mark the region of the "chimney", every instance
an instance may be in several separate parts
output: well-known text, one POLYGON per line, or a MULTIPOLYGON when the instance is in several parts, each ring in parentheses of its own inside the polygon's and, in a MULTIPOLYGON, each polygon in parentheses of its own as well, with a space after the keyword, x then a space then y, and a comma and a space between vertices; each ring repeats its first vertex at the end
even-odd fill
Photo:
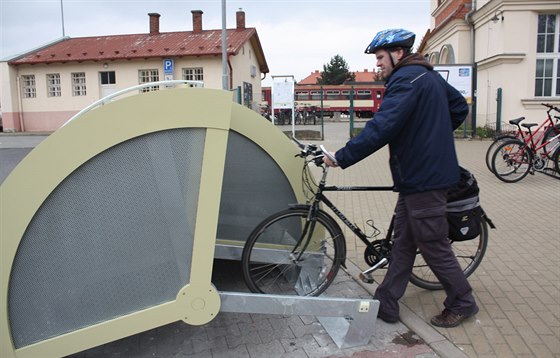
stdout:
POLYGON ((203 11, 199 10, 192 10, 191 13, 192 13, 193 23, 193 33, 198 33, 202 32, 202 17, 203 11))
POLYGON ((245 12, 240 8, 236 13, 236 19, 237 29, 245 29, 245 12))
POLYGON ((150 31, 150 35, 155 35, 159 34, 159 20, 160 14, 156 13, 150 13, 148 14, 150 18, 149 23, 150 31))

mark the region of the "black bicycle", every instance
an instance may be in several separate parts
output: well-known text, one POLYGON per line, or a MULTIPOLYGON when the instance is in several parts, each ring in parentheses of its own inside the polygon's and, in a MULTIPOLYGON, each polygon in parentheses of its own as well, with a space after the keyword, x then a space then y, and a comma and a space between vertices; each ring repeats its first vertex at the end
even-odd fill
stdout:
MULTIPOLYGON (((314 144, 303 145, 295 140, 301 150, 298 156, 305 158, 302 173, 304 189, 308 194, 308 204, 292 204, 286 209, 270 216, 263 221, 253 230, 244 246, 242 256, 242 267, 245 281, 251 292, 272 294, 316 296, 325 291, 333 281, 341 266, 345 267, 346 253, 346 242, 342 231, 337 221, 323 209, 322 205, 328 207, 366 246, 363 259, 371 267, 360 273, 360 279, 367 283, 374 283, 371 273, 390 264, 393 235, 394 214, 384 239, 376 239, 380 232, 371 220, 366 223, 373 229, 373 234, 367 236, 363 230, 354 224, 325 196, 324 192, 339 191, 393 191, 393 186, 354 186, 350 187, 326 186, 326 180, 329 169, 323 162, 323 155, 331 156, 322 145, 320 149, 314 144), (308 166, 312 163, 322 169, 322 175, 318 184, 314 180, 308 166)), ((483 213, 485 220, 481 220, 480 234, 473 240, 452 242, 452 247, 466 276, 470 276, 482 262, 488 243, 488 223, 493 226, 483 213)), ((432 290, 442 289, 442 286, 423 259, 421 254, 417 253, 410 282, 419 287, 432 290)))

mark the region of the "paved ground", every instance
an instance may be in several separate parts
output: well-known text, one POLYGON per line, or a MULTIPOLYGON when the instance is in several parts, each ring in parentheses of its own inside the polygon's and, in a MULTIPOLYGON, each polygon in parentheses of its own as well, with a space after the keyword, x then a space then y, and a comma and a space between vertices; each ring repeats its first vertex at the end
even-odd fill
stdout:
MULTIPOLYGON (((442 309, 443 292, 422 290, 410 285, 402 301, 401 324, 389 325, 377 320, 376 332, 367 346, 339 350, 314 317, 298 317, 224 313, 205 326, 195 327, 179 323, 166 326, 96 348, 78 355, 99 357, 103 356, 220 357, 331 357, 431 357, 437 355, 445 357, 560 357, 560 225, 560 181, 540 174, 529 176, 518 183, 510 184, 502 183, 485 168, 484 155, 489 142, 458 140, 457 146, 460 162, 475 174, 479 182, 483 207, 499 229, 490 231, 490 243, 483 262, 470 280, 481 310, 476 317, 453 329, 435 329, 425 322, 442 309)), ((378 227, 386 229, 397 197, 394 193, 334 193, 329 197, 360 227, 372 217, 378 227)), ((391 184, 387 151, 383 150, 346 170, 331 170, 330 184, 345 185, 361 184, 382 185, 391 184)), ((327 294, 342 297, 369 297, 374 285, 363 287, 353 279, 359 270, 355 265, 350 265, 349 273, 341 274, 327 294)), ((320 141, 333 151, 345 143, 349 124, 330 123, 325 126, 325 142, 320 141)), ((7 166, 4 160, 8 148, 34 146, 42 137, 0 136, 0 158, 4 171, 7 166)), ((353 237, 347 233, 348 257, 358 266, 364 266, 362 256, 363 250, 353 237)))

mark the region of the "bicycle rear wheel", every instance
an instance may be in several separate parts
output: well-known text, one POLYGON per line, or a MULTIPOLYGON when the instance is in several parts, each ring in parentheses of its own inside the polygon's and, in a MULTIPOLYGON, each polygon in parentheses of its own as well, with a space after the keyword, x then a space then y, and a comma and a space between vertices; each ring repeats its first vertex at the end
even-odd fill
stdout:
POLYGON ((242 268, 245 281, 249 289, 253 292, 258 293, 309 296, 318 296, 332 283, 345 257, 344 238, 337 224, 326 213, 319 211, 314 222, 306 221, 309 213, 306 208, 297 208, 284 210, 271 216, 258 225, 250 235, 244 247, 242 257, 242 268))
POLYGON ((516 182, 524 178, 529 172, 532 167, 532 154, 530 150, 523 141, 516 140, 507 140, 497 148, 493 156, 492 163, 493 172, 497 178, 505 182, 516 182))
MULTIPOLYGON (((485 254, 488 243, 488 225, 483 217, 481 224, 481 234, 477 237, 471 240, 463 241, 451 241, 451 246, 460 265, 466 277, 470 276, 480 264, 485 254)), ((420 253, 418 251, 410 279, 411 283, 419 287, 430 290, 438 290, 444 288, 429 267, 420 253)))

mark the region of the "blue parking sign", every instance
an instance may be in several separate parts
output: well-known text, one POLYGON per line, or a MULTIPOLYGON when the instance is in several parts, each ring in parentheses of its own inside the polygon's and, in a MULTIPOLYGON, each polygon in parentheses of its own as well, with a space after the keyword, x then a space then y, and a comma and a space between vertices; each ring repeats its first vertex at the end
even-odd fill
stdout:
POLYGON ((174 70, 174 64, 173 59, 165 59, 164 58, 163 63, 164 74, 173 74, 174 70))

